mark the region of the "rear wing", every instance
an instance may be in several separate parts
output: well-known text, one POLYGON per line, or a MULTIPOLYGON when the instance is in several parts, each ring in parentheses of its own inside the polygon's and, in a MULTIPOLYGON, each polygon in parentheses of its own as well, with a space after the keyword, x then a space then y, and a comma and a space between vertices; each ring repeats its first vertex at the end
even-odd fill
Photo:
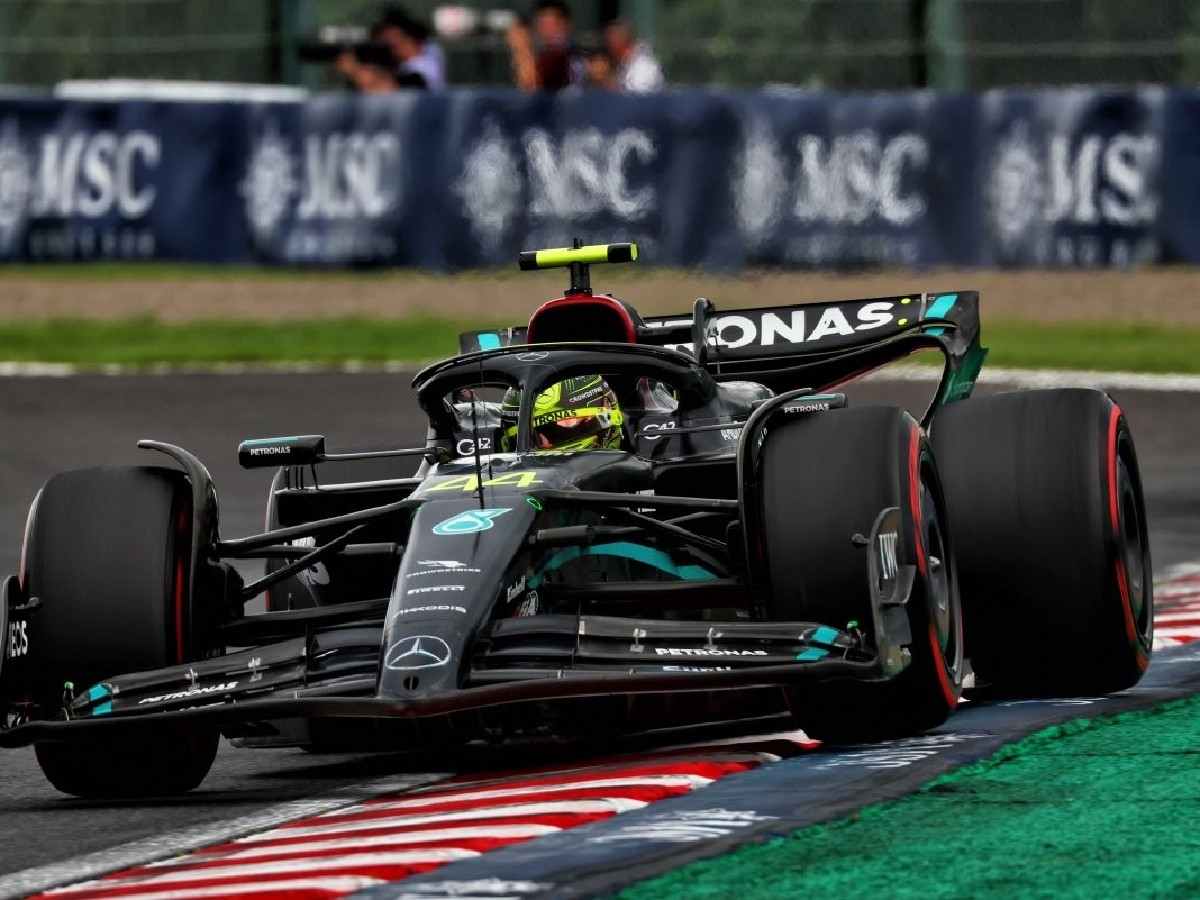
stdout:
MULTIPOLYGON (((879 298, 811 303, 716 312, 707 300, 698 300, 692 315, 639 317, 636 328, 637 342, 681 351, 695 357, 721 381, 739 377, 782 383, 803 372, 816 388, 846 380, 924 347, 941 348, 947 357, 946 379, 939 398, 944 403, 969 395, 987 351, 981 347, 977 291, 956 292, 918 293, 879 298), (700 355, 696 353, 697 334, 705 335, 700 355)), ((526 343, 528 328, 522 326, 461 334, 460 349, 464 354, 526 343)))

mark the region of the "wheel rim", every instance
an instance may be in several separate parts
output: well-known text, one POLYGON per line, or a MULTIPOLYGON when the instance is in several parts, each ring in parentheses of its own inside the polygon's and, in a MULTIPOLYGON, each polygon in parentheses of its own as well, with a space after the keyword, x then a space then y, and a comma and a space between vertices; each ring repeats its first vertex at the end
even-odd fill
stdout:
POLYGON ((938 506, 933 491, 923 475, 921 496, 922 512, 922 532, 928 564, 925 586, 932 634, 941 657, 940 663, 949 677, 950 687, 959 684, 962 658, 961 649, 961 611, 956 599, 951 551, 942 530, 938 506))
POLYGON ((1130 610, 1139 642, 1148 645, 1152 614, 1151 604, 1147 602, 1147 537, 1137 492, 1123 455, 1118 462, 1118 550, 1124 565, 1127 581, 1130 610))

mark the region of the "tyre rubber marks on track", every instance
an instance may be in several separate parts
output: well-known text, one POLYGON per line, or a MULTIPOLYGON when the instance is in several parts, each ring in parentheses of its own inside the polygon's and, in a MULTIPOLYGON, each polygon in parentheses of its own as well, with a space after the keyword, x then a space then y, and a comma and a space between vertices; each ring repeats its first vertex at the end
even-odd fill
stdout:
POLYGON ((460 777, 418 790, 388 794, 162 861, 131 868, 41 895, 69 900, 128 897, 142 900, 232 897, 336 897, 422 873, 502 847, 595 822, 691 792, 720 779, 819 746, 799 731, 659 751, 648 757, 620 759, 555 770, 472 778, 460 777))
POLYGON ((1155 604, 1156 608, 1154 638, 1155 649, 1163 649, 1200 640, 1200 564, 1188 564, 1173 568, 1169 574, 1155 585, 1155 604))

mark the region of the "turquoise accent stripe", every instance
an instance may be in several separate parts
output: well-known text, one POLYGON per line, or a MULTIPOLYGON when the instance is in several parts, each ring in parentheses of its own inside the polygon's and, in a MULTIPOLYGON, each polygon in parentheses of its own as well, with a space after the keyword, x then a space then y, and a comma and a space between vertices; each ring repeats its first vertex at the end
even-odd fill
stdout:
POLYGON ((820 626, 810 639, 816 642, 828 644, 832 644, 836 640, 839 635, 839 631, 834 628, 826 626, 820 626))
POLYGON ((87 693, 87 698, 89 702, 95 702, 109 696, 109 690, 104 684, 97 684, 89 689, 87 693))
POLYGON ((98 705, 92 709, 91 714, 94 716, 99 716, 109 714, 112 712, 112 703, 111 700, 98 705))
POLYGON ((534 589, 541 583, 543 574, 584 556, 612 556, 629 559, 645 564, 686 581, 709 581, 718 578, 715 574, 698 565, 677 565, 668 554, 655 548, 628 542, 595 544, 585 548, 577 547, 566 548, 555 553, 548 559, 538 572, 529 579, 529 588, 534 589))
POLYGON ((487 333, 478 335, 478 343, 481 350, 490 350, 499 349, 502 345, 499 335, 494 333, 487 333))
MULTIPOLYGON (((819 626, 809 639, 814 642, 828 644, 832 644, 839 635, 839 630, 826 626, 819 626)), ((830 650, 817 647, 809 647, 794 657, 798 661, 814 661, 822 659, 830 654, 830 650)))
POLYGON ((809 648, 794 657, 798 661, 814 661, 822 659, 829 654, 829 651, 821 648, 809 648))
MULTIPOLYGON (((946 294, 938 297, 931 306, 928 307, 923 318, 944 318, 954 306, 957 300, 957 294, 946 294)), ((940 335, 944 332, 944 328, 938 327, 928 329, 927 333, 931 335, 940 335)))

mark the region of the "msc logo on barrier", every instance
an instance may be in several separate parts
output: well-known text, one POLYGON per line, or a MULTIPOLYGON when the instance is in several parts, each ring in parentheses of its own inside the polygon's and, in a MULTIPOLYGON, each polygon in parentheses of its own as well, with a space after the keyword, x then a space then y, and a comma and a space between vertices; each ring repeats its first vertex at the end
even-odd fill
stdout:
POLYGON ((396 252, 391 238, 383 234, 368 237, 365 247, 359 234, 347 245, 344 235, 327 233, 329 223, 372 223, 393 210, 400 201, 400 139, 390 132, 337 132, 303 135, 301 151, 281 132, 275 120, 268 120, 253 146, 240 187, 247 219, 258 240, 273 240, 294 210, 296 227, 288 233, 287 257, 330 261, 355 256, 386 256, 396 252))
POLYGON ((594 127, 568 130, 559 138, 542 128, 531 128, 510 139, 494 121, 489 121, 466 155, 461 173, 453 188, 478 239, 489 249, 497 248, 526 206, 534 223, 578 222, 602 214, 630 224, 642 221, 657 211, 657 193, 640 170, 658 158, 658 150, 648 131, 627 127, 609 135, 594 127))
POLYGON ((10 253, 28 229, 28 253, 33 258, 132 258, 153 256, 155 247, 154 233, 138 226, 153 206, 157 195, 151 177, 161 161, 161 146, 158 136, 143 130, 119 131, 107 130, 46 133, 30 141, 22 140, 15 116, 0 122, 0 254, 10 253), (120 224, 107 222, 115 212, 120 224), (45 225, 35 224, 43 218, 53 221, 45 225))
POLYGON ((485 508, 477 510, 468 510, 443 521, 434 526, 432 530, 434 534, 442 536, 451 536, 471 534, 493 529, 495 519, 508 512, 510 508, 485 508))
MULTIPOLYGON (((931 160, 927 137, 912 131, 889 135, 868 129, 838 135, 800 134, 792 145, 782 146, 770 123, 761 117, 748 127, 732 178, 736 219, 744 238, 753 247, 761 247, 790 225, 813 226, 827 229, 848 226, 880 230, 911 226, 925 217, 929 204, 924 191, 925 172, 931 160)), ((879 242, 863 236, 857 249, 816 241, 805 244, 798 254, 807 262, 822 262, 824 256, 846 254, 870 257, 882 249, 879 242)), ((885 243, 903 255, 908 252, 892 239, 885 243)))
POLYGON ((1126 265, 1157 260, 1157 243, 1145 230, 1156 218, 1159 198, 1153 182, 1159 156, 1159 140, 1155 135, 1129 132, 1075 135, 1059 133, 1035 138, 1029 121, 1018 120, 1001 135, 992 152, 983 188, 991 227, 1003 254, 1026 262, 1065 265, 1126 265), (1097 233, 1088 234, 1088 229, 1129 229, 1129 234, 1101 239, 1097 233), (1070 234, 1057 232, 1059 225, 1070 226, 1070 234))

